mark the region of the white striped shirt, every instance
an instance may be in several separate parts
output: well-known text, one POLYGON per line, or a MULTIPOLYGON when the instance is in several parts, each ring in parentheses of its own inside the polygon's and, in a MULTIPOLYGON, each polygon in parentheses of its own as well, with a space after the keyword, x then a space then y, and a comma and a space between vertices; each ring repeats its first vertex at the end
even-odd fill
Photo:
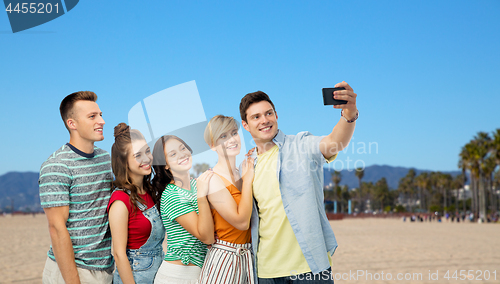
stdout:
MULTIPOLYGON (((111 252, 111 237, 106 209, 111 194, 110 189, 112 179, 110 157, 106 151, 95 147, 93 154, 87 154, 80 151, 71 145, 67 143, 51 155, 42 165, 40 171, 39 184, 41 207, 46 208, 64 206, 69 206, 69 215, 66 225, 71 238, 75 256, 75 262, 78 267, 90 270, 106 270, 114 264, 111 252)), ((48 252, 48 257, 55 261, 52 245, 48 252)))

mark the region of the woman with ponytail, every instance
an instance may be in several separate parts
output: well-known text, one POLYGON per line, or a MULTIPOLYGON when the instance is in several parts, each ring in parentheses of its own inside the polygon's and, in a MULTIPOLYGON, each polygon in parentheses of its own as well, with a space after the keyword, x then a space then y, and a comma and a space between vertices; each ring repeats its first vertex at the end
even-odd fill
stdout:
POLYGON ((197 179, 190 179, 190 171, 192 164, 192 150, 183 140, 175 136, 167 135, 161 137, 155 144, 153 152, 155 175, 153 179, 153 187, 155 192, 161 196, 159 203, 162 218, 167 234, 167 249, 164 260, 159 269, 154 282, 156 284, 167 283, 190 284, 197 283, 207 251, 207 244, 212 244, 214 240, 214 231, 212 215, 207 199, 208 185, 213 173, 210 169, 204 173, 197 179))
POLYGON ((113 283, 153 283, 156 274, 164 255, 162 245, 165 235, 165 231, 156 205, 157 197, 151 184, 151 168, 153 159, 150 148, 142 134, 138 130, 132 129, 125 123, 121 123, 114 128, 115 141, 111 149, 112 167, 115 178, 113 185, 113 192, 108 205, 109 223, 111 231, 114 256, 116 267, 113 283))

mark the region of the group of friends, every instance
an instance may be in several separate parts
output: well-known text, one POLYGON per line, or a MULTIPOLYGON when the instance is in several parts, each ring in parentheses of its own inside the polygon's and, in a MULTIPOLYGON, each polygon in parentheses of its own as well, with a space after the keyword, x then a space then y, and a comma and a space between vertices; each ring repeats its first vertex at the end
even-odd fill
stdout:
POLYGON ((334 283, 331 274, 331 257, 338 246, 324 210, 323 197, 323 163, 334 161, 338 152, 347 146, 353 134, 358 113, 355 93, 345 81, 335 85, 346 89, 333 92, 332 97, 348 103, 333 107, 341 110, 341 117, 327 136, 314 136, 309 131, 287 136, 278 127, 278 116, 274 105, 268 95, 260 91, 245 95, 240 102, 241 125, 251 134, 256 146, 247 153, 241 165, 236 165, 236 156, 241 152, 241 138, 238 133, 238 122, 232 117, 217 115, 208 122, 203 139, 218 156, 217 164, 195 179, 190 176, 193 150, 180 136, 164 135, 156 141, 152 151, 142 133, 122 122, 114 128, 114 143, 109 154, 93 144, 104 139, 103 132, 104 121, 95 93, 87 91, 72 93, 63 99, 60 106, 61 116, 70 135, 70 140, 50 156, 41 166, 39 179, 40 199, 48 221, 51 244, 43 273, 43 283, 262 283, 334 283), (166 237, 166 251, 162 248, 166 237))

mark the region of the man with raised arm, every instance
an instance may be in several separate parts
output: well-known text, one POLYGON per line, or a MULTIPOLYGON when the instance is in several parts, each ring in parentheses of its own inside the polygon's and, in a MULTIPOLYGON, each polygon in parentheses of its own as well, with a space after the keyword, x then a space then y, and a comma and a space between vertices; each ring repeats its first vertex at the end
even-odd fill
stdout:
POLYGON ((260 91, 248 94, 241 99, 240 112, 243 127, 252 135, 257 147, 253 154, 256 158, 255 175, 253 183, 254 205, 251 222, 252 240, 259 284, 286 283, 293 281, 297 283, 334 283, 331 271, 331 257, 338 246, 324 209, 323 176, 323 164, 334 160, 338 152, 347 146, 353 134, 358 113, 356 105, 356 95, 346 81, 335 85, 346 89, 331 93, 335 99, 346 100, 347 104, 333 107, 342 110, 340 119, 327 136, 314 136, 308 132, 301 132, 296 135, 286 135, 278 129, 278 116, 273 103, 265 93, 260 91))
POLYGON ((61 116, 70 135, 70 140, 50 156, 42 165, 40 171, 39 184, 41 205, 47 217, 52 246, 48 252, 42 280, 44 284, 61 283, 112 283, 112 275, 114 263, 111 253, 111 238, 106 211, 106 207, 110 197, 110 187, 112 179, 109 153, 94 146, 94 142, 104 140, 103 127, 105 123, 102 114, 96 102, 97 98, 96 93, 85 91, 70 94, 64 98, 60 106, 61 116))

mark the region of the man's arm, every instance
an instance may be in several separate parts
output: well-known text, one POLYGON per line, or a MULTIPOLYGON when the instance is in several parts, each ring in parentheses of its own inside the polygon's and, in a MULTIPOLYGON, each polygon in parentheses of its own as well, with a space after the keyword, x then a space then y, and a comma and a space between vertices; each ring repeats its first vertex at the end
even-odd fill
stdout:
POLYGON ((45 208, 44 209, 48 222, 49 230, 52 244, 52 248, 56 259, 56 261, 65 283, 79 284, 80 281, 75 261, 73 248, 69 233, 66 227, 66 223, 69 216, 69 206, 45 208))
MULTIPOLYGON (((356 122, 348 123, 344 118, 340 118, 339 122, 335 126, 330 134, 323 138, 320 143, 320 151, 327 160, 339 152, 346 148, 350 141, 354 132, 356 122)), ((342 100, 346 100, 347 104, 333 106, 334 108, 343 110, 343 115, 347 120, 351 120, 355 118, 357 114, 356 98, 357 96, 349 85, 343 81, 343 82, 336 84, 335 87, 345 87, 345 90, 335 91, 332 95, 335 99, 342 100)))

